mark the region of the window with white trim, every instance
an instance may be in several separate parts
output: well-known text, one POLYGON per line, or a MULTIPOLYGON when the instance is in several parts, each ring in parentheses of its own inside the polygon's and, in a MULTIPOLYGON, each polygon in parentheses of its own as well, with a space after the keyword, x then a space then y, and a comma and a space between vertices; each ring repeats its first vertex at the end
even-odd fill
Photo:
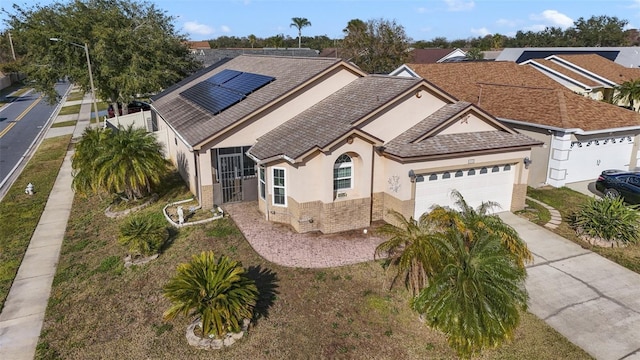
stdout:
POLYGON ((265 172, 265 168, 261 166, 260 168, 259 166, 259 194, 260 198, 265 199, 266 195, 266 191, 265 172))
POLYGON ((286 206, 286 198, 285 175, 285 168, 273 168, 272 175, 273 204, 276 205, 286 206))
POLYGON ((353 187, 353 162, 351 157, 346 154, 343 154, 338 157, 334 164, 333 177, 333 185, 334 191, 349 189, 353 187))

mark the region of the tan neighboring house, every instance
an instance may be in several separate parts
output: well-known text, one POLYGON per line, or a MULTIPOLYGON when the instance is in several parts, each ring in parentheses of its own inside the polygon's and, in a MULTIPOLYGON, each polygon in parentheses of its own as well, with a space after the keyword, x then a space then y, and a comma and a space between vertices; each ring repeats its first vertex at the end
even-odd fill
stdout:
POLYGON ((409 64, 403 65, 459 99, 473 103, 489 112, 503 123, 523 134, 541 141, 545 144, 532 150, 529 180, 529 185, 536 187, 546 184, 559 187, 569 183, 593 180, 605 169, 635 169, 638 165, 638 148, 640 129, 640 114, 608 103, 593 100, 573 92, 559 82, 544 74, 532 66, 502 61, 437 64, 409 64))
POLYGON ((389 220, 389 210, 396 210, 407 216, 419 216, 436 204, 451 205, 450 191, 457 188, 473 207, 487 200, 498 201, 506 211, 524 208, 528 173, 526 161, 531 155, 531 148, 542 143, 510 129, 480 107, 457 99, 423 79, 366 74, 351 64, 338 59, 322 58, 302 58, 243 55, 214 65, 183 81, 153 98, 154 130, 174 163, 203 207, 241 201, 255 202, 257 207, 268 220, 289 225, 300 232, 317 231, 331 233, 368 227, 373 221, 389 220), (237 101, 227 100, 237 89, 245 92, 237 101))
MULTIPOLYGON (((625 82, 640 79, 640 69, 626 67, 596 54, 582 54, 580 55, 553 55, 543 59, 533 59, 525 61, 521 64, 530 65, 575 92, 596 100, 612 100, 617 92, 615 88, 625 82)), ((622 106, 629 106, 629 101, 621 101, 616 104, 622 106)), ((639 108, 640 104, 635 104, 635 111, 639 108)))

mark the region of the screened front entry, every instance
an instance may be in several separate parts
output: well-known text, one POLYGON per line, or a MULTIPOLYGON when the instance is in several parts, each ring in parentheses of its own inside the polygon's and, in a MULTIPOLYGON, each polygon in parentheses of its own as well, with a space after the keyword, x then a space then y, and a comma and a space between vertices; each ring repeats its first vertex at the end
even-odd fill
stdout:
POLYGON ((250 146, 237 147, 214 149, 212 156, 214 164, 215 183, 214 190, 214 203, 225 203, 256 200, 256 174, 255 163, 245 155, 250 146))

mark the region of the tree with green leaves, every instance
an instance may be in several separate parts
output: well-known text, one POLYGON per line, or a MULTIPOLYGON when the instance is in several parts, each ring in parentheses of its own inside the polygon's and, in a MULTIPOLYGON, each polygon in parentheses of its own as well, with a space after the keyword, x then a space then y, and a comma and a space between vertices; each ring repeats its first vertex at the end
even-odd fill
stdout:
POLYGON ((528 263, 533 262, 533 257, 526 244, 520 237, 516 230, 504 222, 496 215, 490 214, 491 211, 500 207, 498 203, 491 201, 484 202, 475 209, 467 203, 461 193, 454 189, 451 193, 455 205, 458 209, 447 208, 439 206, 434 207, 430 213, 426 215, 432 223, 438 224, 439 229, 442 231, 450 228, 454 228, 465 237, 470 244, 478 237, 487 234, 498 238, 504 247, 518 265, 522 268, 528 263))
POLYGON ((139 198, 151 193, 153 188, 168 170, 168 163, 162 154, 162 146, 153 135, 140 128, 129 127, 125 128, 120 128, 115 132, 99 129, 87 129, 76 146, 72 164, 74 178, 72 185, 75 190, 81 193, 98 193, 102 191, 110 193, 123 194, 129 200, 139 198))
POLYGON ((470 48, 466 53, 465 58, 469 60, 476 61, 485 59, 484 58, 484 54, 480 48, 470 48))
POLYGON ((627 20, 623 20, 609 16, 603 15, 601 16, 593 16, 587 20, 582 17, 575 21, 573 27, 566 30, 567 35, 575 40, 574 46, 596 47, 627 46, 627 37, 624 29, 628 22, 627 20))
POLYGON ((429 326, 441 331, 447 336, 449 345, 462 357, 467 358, 478 354, 484 349, 497 347, 506 341, 511 340, 520 320, 520 312, 527 309, 528 295, 524 285, 526 271, 516 263, 502 243, 500 237, 488 232, 482 232, 473 238, 473 241, 455 228, 445 230, 442 237, 435 239, 435 246, 440 253, 442 264, 441 270, 431 278, 429 283, 412 302, 412 307, 421 314, 429 326))
POLYGON ((255 282, 246 276, 246 272, 240 263, 225 256, 216 259, 213 252, 209 251, 193 256, 191 262, 178 265, 177 273, 163 288, 164 295, 173 305, 163 313, 164 318, 170 320, 179 315, 198 317, 202 323, 202 329, 203 337, 214 336, 221 339, 229 332, 240 332, 243 319, 251 319, 253 315, 253 310, 259 295, 255 282))
POLYGON ((640 78, 626 81, 619 85, 614 88, 614 93, 613 100, 615 104, 620 104, 624 106, 628 105, 631 109, 639 112, 640 108, 636 109, 636 102, 640 100, 640 78))
POLYGON ((371 73, 388 73, 406 62, 410 57, 409 51, 411 39, 407 36, 403 27, 394 21, 384 20, 385 19, 370 20, 366 23, 358 19, 354 19, 349 22, 347 26, 343 31, 345 35, 342 45, 342 57, 348 59, 365 71, 371 73))
POLYGON ((251 48, 253 48, 257 41, 257 37, 253 34, 251 34, 248 36, 248 40, 251 46, 251 48))
POLYGON ((12 34, 16 49, 22 60, 20 69, 38 90, 46 94, 50 101, 55 101, 57 96, 53 87, 58 80, 67 77, 86 91, 90 90, 89 74, 84 49, 85 43, 89 51, 97 97, 112 103, 118 102, 127 103, 140 94, 153 94, 182 79, 201 66, 189 55, 184 36, 174 30, 173 18, 150 3, 124 0, 88 0, 86 1, 56 2, 43 6, 22 7, 14 4, 12 10, 2 9, 7 17, 6 24, 12 34), (51 41, 52 37, 61 41, 51 41))
POLYGON ((434 238, 440 235, 435 230, 435 226, 427 216, 422 216, 417 221, 412 218, 407 219, 401 214, 395 211, 390 211, 395 224, 386 224, 377 231, 388 239, 376 247, 375 253, 376 257, 384 257, 389 259, 391 265, 397 269, 396 278, 403 277, 406 286, 414 297, 427 285, 429 277, 433 275, 439 262, 439 256, 434 247, 434 238))
POLYGON ((289 27, 293 27, 297 28, 298 32, 298 48, 301 48, 301 32, 302 28, 311 26, 311 23, 307 18, 296 17, 292 18, 292 22, 289 27))

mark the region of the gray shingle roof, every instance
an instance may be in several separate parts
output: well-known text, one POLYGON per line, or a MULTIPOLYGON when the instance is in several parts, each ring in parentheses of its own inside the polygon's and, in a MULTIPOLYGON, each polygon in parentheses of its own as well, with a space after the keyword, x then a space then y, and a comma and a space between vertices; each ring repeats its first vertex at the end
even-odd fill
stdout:
POLYGON ((357 79, 320 102, 283 124, 258 139, 256 144, 249 150, 250 154, 262 160, 282 155, 295 159, 316 147, 322 148, 349 132, 357 127, 354 123, 386 104, 422 81, 421 79, 372 75, 357 79))
POLYGON ((403 158, 420 157, 439 155, 456 154, 474 151, 496 150, 540 145, 540 142, 521 134, 512 133, 500 130, 469 133, 434 135, 421 141, 417 140, 438 126, 450 120, 472 105, 468 102, 460 101, 446 105, 386 144, 383 152, 403 158))
POLYGON ((158 112, 191 146, 195 146, 267 104, 273 101, 341 61, 340 59, 320 58, 304 58, 242 55, 206 72, 168 93, 163 95, 153 102, 154 107, 158 112), (210 77, 224 69, 228 69, 265 75, 275 77, 276 80, 251 94, 245 99, 217 115, 214 115, 179 95, 184 90, 210 77))
POLYGON ((390 142, 385 148, 384 152, 403 158, 420 157, 442 155, 450 155, 476 151, 496 150, 507 149, 517 147, 527 147, 541 145, 541 142, 533 139, 521 134, 514 134, 503 131, 486 131, 480 132, 456 134, 449 134, 433 136, 417 143, 408 143, 390 142))

